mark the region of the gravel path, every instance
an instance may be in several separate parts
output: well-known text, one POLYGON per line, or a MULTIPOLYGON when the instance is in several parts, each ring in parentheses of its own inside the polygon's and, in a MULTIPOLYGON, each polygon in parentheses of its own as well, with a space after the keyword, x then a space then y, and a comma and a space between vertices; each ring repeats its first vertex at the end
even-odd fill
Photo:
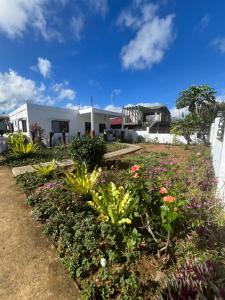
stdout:
POLYGON ((42 234, 41 226, 32 217, 29 207, 24 204, 25 196, 18 187, 10 169, 4 166, 0 166, 0 300, 25 300, 29 299, 36 300, 75 300, 79 299, 79 291, 74 282, 69 277, 58 258, 55 249, 42 234))

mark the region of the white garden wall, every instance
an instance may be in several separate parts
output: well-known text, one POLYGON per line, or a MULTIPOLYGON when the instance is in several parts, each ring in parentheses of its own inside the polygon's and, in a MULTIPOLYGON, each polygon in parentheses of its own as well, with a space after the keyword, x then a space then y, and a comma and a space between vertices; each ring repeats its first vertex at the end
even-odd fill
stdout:
POLYGON ((219 140, 217 137, 217 132, 218 130, 220 117, 217 117, 214 122, 211 126, 210 137, 213 166, 216 178, 217 178, 217 193, 219 197, 225 201, 225 129, 224 132, 223 140, 219 140))
MULTIPOLYGON (((156 141, 161 144, 172 144, 176 142, 185 144, 187 143, 184 137, 182 136, 176 136, 172 134, 168 133, 149 133, 148 127, 147 130, 125 130, 125 138, 134 142, 136 142, 138 141, 138 137, 142 136, 145 140, 145 142, 152 142, 156 141)), ((193 144, 194 143, 198 143, 197 136, 195 135, 193 135, 191 136, 193 144)))

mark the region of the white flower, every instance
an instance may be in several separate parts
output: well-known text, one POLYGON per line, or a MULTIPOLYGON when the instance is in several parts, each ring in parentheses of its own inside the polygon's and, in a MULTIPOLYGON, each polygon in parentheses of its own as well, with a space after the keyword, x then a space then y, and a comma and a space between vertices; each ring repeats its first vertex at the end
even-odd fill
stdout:
POLYGON ((101 258, 100 263, 102 267, 106 267, 107 263, 106 259, 105 258, 101 258))

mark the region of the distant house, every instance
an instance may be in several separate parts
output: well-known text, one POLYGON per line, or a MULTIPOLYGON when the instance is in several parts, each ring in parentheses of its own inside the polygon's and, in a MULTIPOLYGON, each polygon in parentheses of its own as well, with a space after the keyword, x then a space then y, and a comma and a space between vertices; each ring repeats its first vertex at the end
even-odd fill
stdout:
POLYGON ((123 112, 124 118, 124 127, 129 129, 133 129, 137 130, 149 128, 149 132, 152 133, 169 133, 170 129, 171 120, 171 116, 170 112, 167 107, 163 105, 146 107, 138 105, 136 106, 123 107, 122 114, 123 112))
POLYGON ((48 146, 50 139, 50 134, 53 134, 53 143, 56 144, 61 140, 62 134, 64 131, 68 142, 72 137, 79 134, 83 135, 84 134, 89 133, 93 135, 98 135, 104 132, 104 130, 110 128, 110 118, 123 117, 122 113, 118 113, 95 108, 79 109, 70 109, 46 106, 29 103, 26 103, 10 113, 9 116, 9 120, 13 132, 22 132, 30 137, 30 127, 32 123, 37 123, 44 129, 45 135, 45 141, 48 146))

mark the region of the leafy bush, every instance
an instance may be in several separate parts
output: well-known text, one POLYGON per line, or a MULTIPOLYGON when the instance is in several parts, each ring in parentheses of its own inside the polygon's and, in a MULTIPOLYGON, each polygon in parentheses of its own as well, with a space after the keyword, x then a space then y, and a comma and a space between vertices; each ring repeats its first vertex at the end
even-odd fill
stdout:
POLYGON ((37 123, 32 123, 30 127, 30 131, 32 139, 32 140, 34 143, 38 143, 40 145, 42 144, 44 136, 44 129, 37 123))
POLYGON ((38 149, 38 145, 33 143, 34 142, 28 142, 26 136, 22 134, 12 134, 8 137, 7 141, 9 145, 10 152, 17 157, 24 158, 36 153, 38 149))
POLYGON ((224 299, 225 295, 225 289, 222 287, 224 283, 217 284, 218 276, 216 273, 216 265, 211 261, 207 261, 199 263, 197 262, 189 262, 187 261, 183 268, 182 268, 174 275, 169 279, 167 283, 167 287, 162 290, 160 297, 160 299, 165 300, 191 299, 224 299))
POLYGON ((52 176, 56 170, 57 169, 57 165, 54 159, 48 164, 44 165, 45 164, 40 164, 36 167, 33 167, 38 174, 43 177, 46 177, 47 178, 52 176))
POLYGON ((35 189, 40 186, 44 183, 47 182, 47 179, 39 176, 38 177, 36 173, 26 173, 17 177, 16 178, 18 184, 21 188, 27 195, 29 194, 35 189))
POLYGON ((86 163, 88 167, 92 168, 96 166, 101 164, 103 157, 103 156, 106 152, 106 147, 105 143, 101 137, 94 137, 92 138, 88 136, 84 136, 80 137, 75 137, 72 142, 71 147, 71 153, 74 160, 80 162, 84 162, 86 163))
POLYGON ((131 212, 134 205, 134 200, 130 192, 126 192, 124 188, 121 186, 117 188, 115 184, 111 182, 106 189, 100 188, 100 192, 92 191, 92 201, 88 201, 88 204, 100 213, 102 219, 110 222, 114 225, 121 225, 126 223, 129 224, 131 223, 131 219, 129 217, 131 212))
POLYGON ((70 153, 67 149, 59 147, 48 148, 40 147, 39 147, 36 153, 35 153, 31 156, 21 158, 23 157, 20 157, 19 161, 17 156, 10 152, 5 153, 5 155, 7 159, 7 163, 12 167, 22 166, 30 164, 37 164, 41 162, 48 162, 54 159, 59 161, 60 160, 71 158, 70 153))
POLYGON ((92 190, 98 178, 101 171, 100 167, 99 169, 95 168, 89 175, 87 168, 86 163, 84 162, 79 164, 80 163, 75 164, 76 170, 76 174, 70 173, 66 173, 66 181, 72 191, 79 195, 80 195, 85 199, 89 197, 87 196, 90 196, 92 190))

